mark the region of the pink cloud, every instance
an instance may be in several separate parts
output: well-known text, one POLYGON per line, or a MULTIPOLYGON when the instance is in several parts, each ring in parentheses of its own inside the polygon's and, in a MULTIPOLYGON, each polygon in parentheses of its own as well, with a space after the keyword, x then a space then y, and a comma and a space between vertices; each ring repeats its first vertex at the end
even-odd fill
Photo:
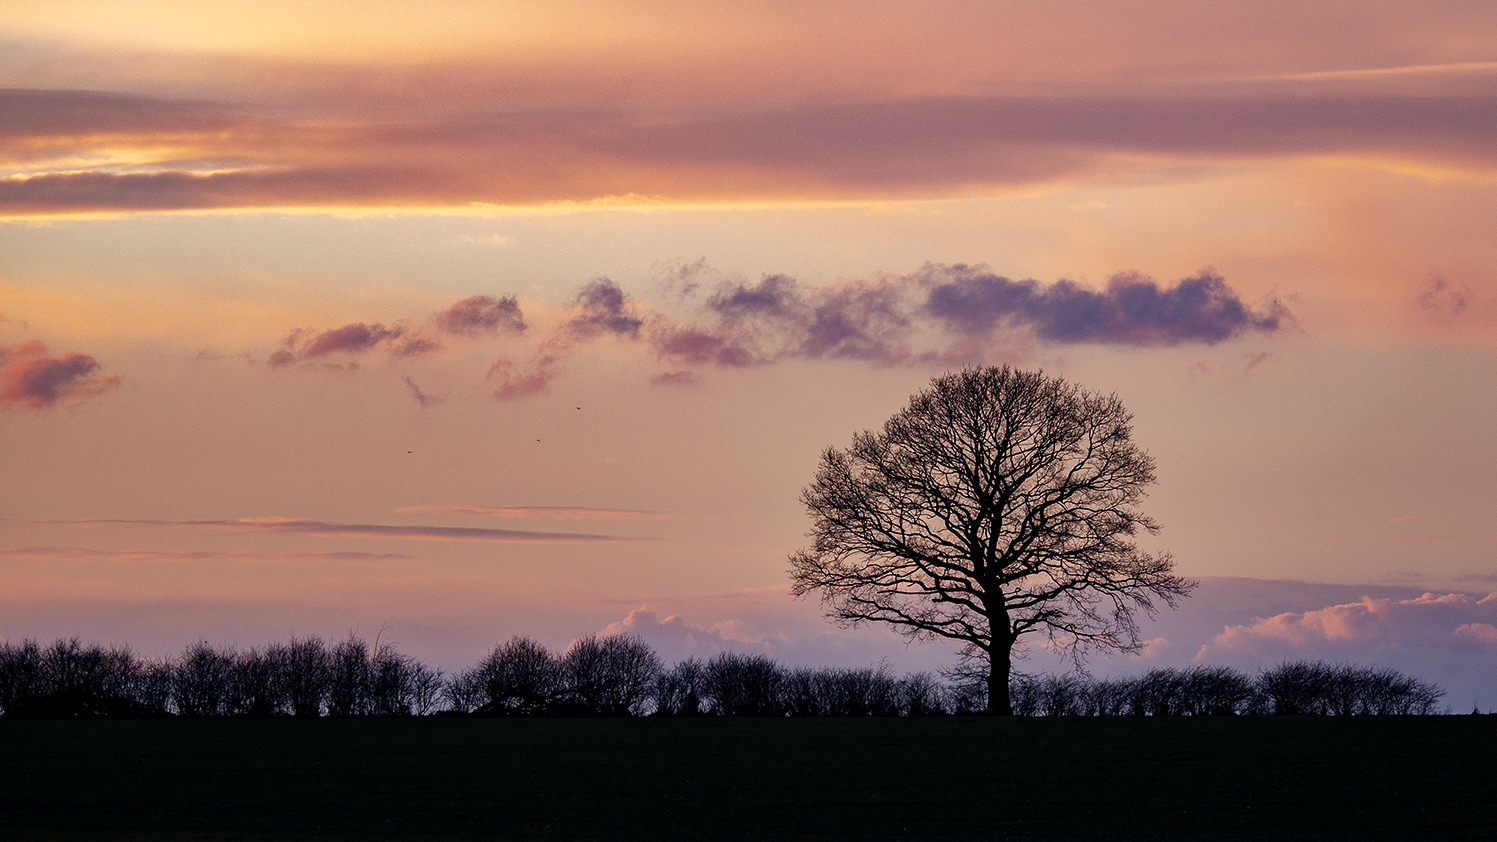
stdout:
POLYGON ((1441 685, 1455 692, 1450 701, 1458 707, 1476 702, 1489 708, 1497 699, 1497 593, 1479 599, 1465 594, 1428 594, 1412 599, 1371 598, 1300 612, 1290 612, 1255 619, 1251 623, 1229 626, 1198 650, 1195 661, 1230 664, 1249 671, 1287 661, 1316 660, 1392 667, 1416 676, 1436 679, 1441 685))
POLYGON ((1468 623, 1456 628, 1455 635, 1468 637, 1486 643, 1497 644, 1497 627, 1490 623, 1468 623))
POLYGON ((651 541, 655 538, 573 533, 559 533, 468 527, 382 525, 370 524, 339 524, 300 519, 273 518, 244 518, 233 520, 164 520, 92 519, 65 521, 39 521, 35 522, 95 527, 124 526, 209 529, 270 534, 297 534, 330 537, 385 538, 417 540, 491 542, 498 543, 597 543, 651 541))
POLYGON ((692 626, 681 617, 672 615, 662 618, 647 605, 633 610, 622 620, 608 625, 602 631, 603 635, 629 634, 637 636, 653 647, 667 664, 691 657, 706 659, 720 652, 763 649, 740 641, 730 641, 717 629, 692 626))
POLYGON ((559 373, 561 359, 553 354, 541 354, 535 361, 530 372, 517 372, 513 362, 506 360, 499 360, 490 367, 487 377, 498 381, 498 387, 492 395, 496 398, 502 400, 535 396, 544 392, 549 384, 559 373))
POLYGON ((366 561, 412 560, 412 556, 399 553, 323 552, 298 553, 288 552, 190 551, 125 550, 104 551, 78 547, 36 547, 8 548, 0 547, 0 558, 39 560, 128 562, 147 561, 188 562, 211 561, 275 562, 366 561))
POLYGON ((46 345, 37 340, 28 340, 10 347, 0 346, 0 403, 43 409, 62 401, 75 401, 100 394, 120 384, 118 376, 99 376, 94 373, 102 367, 95 358, 86 354, 71 352, 55 356, 49 354, 46 345))
POLYGON ((416 505, 397 508, 396 513, 462 514, 501 518, 521 519, 570 520, 656 520, 680 517, 682 515, 666 512, 580 507, 503 507, 464 505, 416 505))

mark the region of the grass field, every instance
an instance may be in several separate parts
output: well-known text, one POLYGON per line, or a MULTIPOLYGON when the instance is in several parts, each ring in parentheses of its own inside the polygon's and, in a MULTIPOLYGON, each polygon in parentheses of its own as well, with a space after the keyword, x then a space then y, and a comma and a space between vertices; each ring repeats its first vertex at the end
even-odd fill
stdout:
POLYGON ((0 840, 230 839, 557 839, 561 840, 1235 838, 1245 839, 1492 838, 1497 835, 1497 716, 1400 718, 816 719, 591 720, 535 719, 89 721, 0 721, 0 840))

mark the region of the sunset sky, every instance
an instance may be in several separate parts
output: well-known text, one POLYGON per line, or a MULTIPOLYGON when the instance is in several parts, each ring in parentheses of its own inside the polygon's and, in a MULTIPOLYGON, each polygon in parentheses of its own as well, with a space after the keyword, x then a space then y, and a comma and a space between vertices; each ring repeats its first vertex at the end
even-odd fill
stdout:
POLYGON ((882 630, 838 631, 788 594, 787 561, 809 526, 798 499, 823 449, 880 424, 935 375, 973 363, 1039 368, 1122 398, 1159 473, 1146 508, 1165 528, 1145 542, 1204 584, 1194 602, 1145 631, 1145 654, 1094 668, 1223 661, 1248 669, 1292 656, 1388 663, 1445 683, 1455 709, 1497 700, 1497 206, 1497 7, 1485 2, 824 2, 234 2, 9 1, 0 24, 0 638, 76 636, 168 656, 194 638, 247 646, 301 634, 383 636, 437 666, 463 667, 514 633, 560 648, 584 633, 634 630, 672 658, 738 647, 801 663, 940 668, 951 650, 909 647, 882 630))

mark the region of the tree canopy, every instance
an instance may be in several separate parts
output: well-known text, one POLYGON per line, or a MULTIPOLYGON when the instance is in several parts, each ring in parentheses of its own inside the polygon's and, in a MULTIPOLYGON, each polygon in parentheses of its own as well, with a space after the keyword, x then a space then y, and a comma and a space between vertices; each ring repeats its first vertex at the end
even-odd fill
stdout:
POLYGON ((1086 649, 1135 650, 1140 647, 1134 611, 1156 612, 1155 599, 1173 607, 1194 585, 1174 574, 1171 556, 1140 551, 1134 537, 1160 527, 1138 508, 1155 476, 1153 459, 1132 440, 1131 416, 1116 396, 1093 393, 1053 376, 1004 367, 971 368, 937 378, 877 432, 856 433, 849 449, 828 448, 802 500, 812 518, 811 548, 792 554, 790 572, 796 596, 818 592, 829 617, 844 624, 885 623, 916 639, 945 638, 965 643, 964 654, 985 667, 990 712, 1010 714, 1009 679, 1015 648, 1025 636, 1040 635, 1078 660, 1086 649))

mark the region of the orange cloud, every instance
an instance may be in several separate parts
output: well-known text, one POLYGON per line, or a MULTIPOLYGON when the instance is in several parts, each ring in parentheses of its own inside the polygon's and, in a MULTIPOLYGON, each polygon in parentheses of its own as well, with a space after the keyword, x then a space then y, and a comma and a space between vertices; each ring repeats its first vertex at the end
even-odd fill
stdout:
POLYGON ((304 206, 406 206, 527 205, 633 195, 677 201, 844 199, 978 195, 1008 187, 1097 174, 1154 176, 1161 162, 1296 157, 1351 158, 1490 173, 1497 168, 1497 93, 1408 95, 1267 93, 1245 89, 1166 96, 1109 93, 1084 96, 877 96, 768 107, 756 103, 697 105, 661 114, 651 107, 512 109, 501 102, 469 102, 456 114, 428 115, 401 101, 360 113, 298 117, 219 102, 67 91, 0 90, 0 160, 12 163, 13 174, 0 179, 0 215, 304 206))

